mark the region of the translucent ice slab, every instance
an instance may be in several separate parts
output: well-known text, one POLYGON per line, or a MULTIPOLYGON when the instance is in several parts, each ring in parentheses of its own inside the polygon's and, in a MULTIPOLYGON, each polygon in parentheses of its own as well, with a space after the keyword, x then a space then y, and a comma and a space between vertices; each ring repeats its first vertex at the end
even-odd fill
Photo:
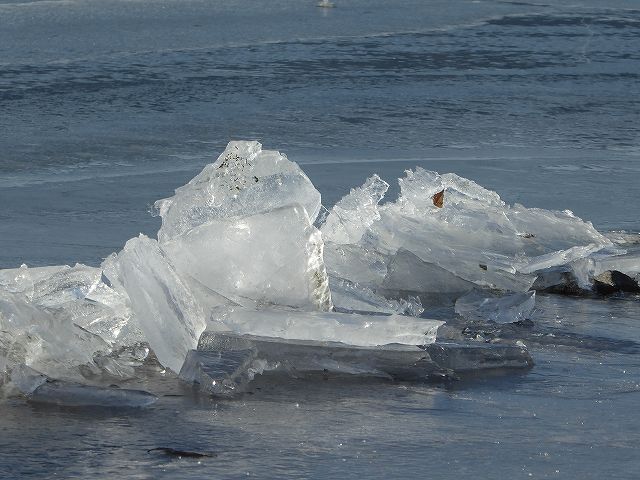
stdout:
POLYGON ((238 307, 215 309, 208 325, 208 330, 232 331, 238 334, 248 334, 289 339, 342 342, 359 346, 371 346, 395 343, 414 345, 424 345, 435 341, 438 328, 445 322, 400 315, 367 315, 331 312, 303 312, 283 309, 265 310, 252 310, 238 307))
POLYGON ((235 217, 243 217, 278 209, 283 206, 300 205, 305 209, 312 223, 317 216, 321 205, 320 194, 297 164, 288 160, 286 156, 276 151, 263 150, 260 143, 253 141, 229 142, 226 149, 214 163, 208 165, 186 185, 177 189, 173 197, 158 201, 156 205, 162 218, 162 226, 158 234, 158 240, 162 243, 180 236, 192 229, 213 220, 235 217))
MULTIPOLYGON (((424 263, 438 266, 458 278, 485 287, 516 291, 525 291, 532 287, 537 270, 568 264, 612 245, 611 241, 596 231, 590 223, 584 222, 568 211, 560 212, 506 205, 497 194, 454 174, 440 174, 417 168, 399 180, 401 193, 397 201, 379 206, 385 188, 375 176, 369 179, 363 187, 354 190, 336 205, 328 216, 322 231, 335 245, 331 250, 353 252, 366 251, 369 257, 377 253, 387 260, 400 251, 407 251, 424 263)), ((367 265, 361 261, 362 256, 339 256, 333 253, 325 259, 329 273, 358 283, 361 278, 374 279, 381 271, 371 262, 367 273, 367 265), (358 278, 349 278, 348 273, 352 269, 358 278)), ((390 272, 384 272, 385 281, 389 282, 390 272)), ((395 274, 394 282, 401 282, 402 278, 395 274)))
POLYGON ((52 404, 64 406, 139 407, 145 407, 157 402, 157 397, 150 393, 140 390, 101 387, 51 379, 37 371, 25 366, 17 366, 12 373, 12 384, 32 402, 52 404))
POLYGON ((528 319, 535 306, 535 291, 520 293, 508 294, 500 296, 487 296, 487 292, 478 291, 474 291, 456 300, 455 306, 455 312, 466 319, 471 320, 479 320, 492 321, 498 323, 509 323, 528 319))
POLYGON ((52 381, 37 387, 29 397, 30 401, 67 406, 88 406, 137 408, 150 406, 157 401, 157 397, 151 393, 141 390, 99 387, 70 382, 52 381))
POLYGON ((206 331, 200 339, 198 350, 189 352, 180 376, 184 381, 197 384, 205 392, 218 396, 231 396, 243 391, 254 377, 265 372, 280 372, 295 376, 326 374, 373 376, 410 381, 423 380, 466 372, 499 368, 528 368, 534 363, 524 347, 509 345, 434 343, 422 347, 395 344, 373 347, 355 346, 337 342, 325 342, 294 340, 206 331))
POLYGON ((164 243, 162 248, 182 278, 192 278, 205 287, 237 303, 246 305, 248 301, 255 304, 270 304, 285 305, 312 310, 328 310, 332 307, 327 275, 323 259, 323 243, 318 230, 312 225, 305 209, 299 205, 292 205, 253 215, 212 220, 164 243))
POLYGON ((185 284, 169 263, 155 240, 140 234, 140 237, 129 240, 121 252, 108 258, 103 265, 105 275, 116 290, 127 296, 137 324, 161 363, 178 373, 187 353, 195 346, 201 333, 206 327, 202 309, 185 284))

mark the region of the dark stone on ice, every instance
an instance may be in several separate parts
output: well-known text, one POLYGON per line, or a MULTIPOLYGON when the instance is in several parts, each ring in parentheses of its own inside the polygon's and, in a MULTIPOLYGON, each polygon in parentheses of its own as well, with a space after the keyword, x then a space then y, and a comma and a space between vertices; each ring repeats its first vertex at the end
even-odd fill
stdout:
POLYGON ((217 457, 217 453, 207 452, 198 452, 183 450, 176 449, 169 447, 158 447, 147 450, 147 453, 156 452, 162 453, 169 456, 181 458, 198 458, 213 457, 217 457))
POLYGON ((602 273, 595 277, 593 287, 594 291, 599 294, 606 295, 612 294, 618 292, 640 293, 640 287, 636 281, 631 277, 617 270, 610 270, 602 273))
POLYGON ((538 276, 533 284, 532 289, 540 292, 572 296, 581 296, 590 293, 586 290, 582 289, 578 284, 576 277, 571 271, 561 268, 552 268, 537 272, 538 276))

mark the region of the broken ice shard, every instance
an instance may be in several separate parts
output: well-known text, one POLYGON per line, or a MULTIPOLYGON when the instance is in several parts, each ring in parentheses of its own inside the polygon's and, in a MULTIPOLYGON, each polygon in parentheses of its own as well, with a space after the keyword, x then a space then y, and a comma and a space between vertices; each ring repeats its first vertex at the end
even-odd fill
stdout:
POLYGON ((226 330, 241 334, 248 334, 289 339, 342 342, 353 345, 364 346, 371 346, 395 343, 414 345, 424 345, 432 342, 436 339, 437 329, 445 322, 399 315, 367 315, 331 312, 303 312, 284 309, 254 310, 237 307, 229 307, 215 310, 212 315, 207 329, 221 331, 226 330))
POLYGON ((284 373, 296 377, 321 374, 371 376, 409 381, 424 380, 486 369, 529 368, 533 363, 525 347, 514 345, 460 344, 452 343, 432 343, 421 347, 409 345, 392 344, 380 346, 357 346, 336 342, 323 342, 303 340, 286 340, 278 338, 205 331, 200 340, 197 351, 190 351, 180 376, 185 381, 196 384, 207 393, 218 396, 232 396, 245 390, 255 375, 284 373))
POLYGON ((498 323, 510 323, 527 319, 529 318, 535 305, 535 291, 520 293, 507 294, 498 296, 488 296, 488 292, 484 291, 474 291, 456 300, 455 306, 455 312, 464 318, 470 320, 477 320, 492 321, 498 323))
POLYGON ((41 373, 24 365, 17 365, 11 372, 12 385, 32 402, 52 404, 63 406, 90 406, 113 407, 146 407, 156 402, 157 396, 143 390, 124 389, 86 385, 78 383, 52 379, 41 373))
POLYGON ((100 387, 54 380, 43 384, 35 389, 28 398, 34 402, 76 407, 85 406, 114 407, 123 407, 136 408, 149 406, 157 401, 157 397, 151 393, 141 390, 100 387))
POLYGON ((207 288, 239 304, 247 305, 268 304, 285 305, 313 310, 330 310, 331 302, 328 281, 323 259, 322 241, 319 231, 312 225, 305 209, 298 205, 292 205, 249 216, 217 219, 208 221, 171 240, 166 241, 162 247, 182 278, 191 278, 207 288))
POLYGON ((80 378, 79 366, 93 366, 93 356, 98 352, 110 352, 110 346, 100 338, 75 325, 64 312, 51 312, 30 303, 21 295, 0 291, 0 373, 6 373, 16 365, 24 364, 52 377, 80 378))
POLYGON ((188 184, 176 190, 175 195, 157 203, 162 219, 162 226, 158 234, 162 250, 205 308, 209 309, 222 304, 238 304, 246 306, 276 304, 312 310, 331 310, 331 299, 323 257, 323 244, 319 231, 312 225, 320 209, 320 194, 299 167, 277 151, 262 151, 258 142, 231 142, 216 162, 208 166, 188 184), (212 294, 218 296, 215 302, 211 302, 212 294))
POLYGON ((182 280, 176 273, 155 241, 141 234, 139 237, 129 240, 121 252, 107 259, 103 265, 105 274, 116 289, 127 295, 138 326, 161 363, 178 373, 188 351, 196 346, 199 337, 205 326, 204 315, 200 306, 182 280))
POLYGON ((275 210, 281 207, 297 204, 305 208, 312 224, 320 209, 320 194, 297 164, 288 160, 286 156, 276 151, 263 150, 260 142, 229 142, 226 149, 214 163, 208 165, 186 185, 177 189, 173 197, 158 201, 156 205, 162 218, 162 226, 157 236, 161 244, 182 235, 192 229, 213 220, 235 217, 242 217, 275 210))
MULTIPOLYGON (((374 187, 376 179, 370 179, 361 189, 355 189, 332 210, 321 230, 333 244, 328 250, 358 251, 357 248, 372 254, 377 254, 388 260, 403 248, 425 263, 438 266, 456 277, 483 287, 515 291, 526 291, 532 286, 537 270, 565 264, 583 258, 612 244, 609 240, 570 212, 560 212, 506 205, 495 192, 487 190, 470 180, 451 174, 440 175, 418 167, 399 180, 401 193, 397 201, 379 205, 383 189, 374 187), (367 220, 357 222, 356 234, 350 234, 349 220, 360 211, 369 215, 367 220), (445 190, 441 207, 434 204, 433 196, 445 190)), ((372 264, 367 278, 359 258, 350 259, 331 253, 326 262, 329 273, 359 284, 360 277, 374 280, 379 269, 372 264), (349 278, 349 263, 353 263, 357 278, 349 278)), ((369 288, 376 290, 376 285, 368 284, 369 288)))

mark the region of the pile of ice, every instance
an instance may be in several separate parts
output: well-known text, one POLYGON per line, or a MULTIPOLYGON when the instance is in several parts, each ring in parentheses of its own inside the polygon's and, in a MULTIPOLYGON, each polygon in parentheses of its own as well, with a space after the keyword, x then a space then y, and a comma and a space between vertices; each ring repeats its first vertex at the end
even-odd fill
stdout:
MULTIPOLYGON (((459 301, 456 309, 462 316, 480 316, 488 320, 506 321, 530 314, 534 296, 526 293, 540 275, 550 282, 550 272, 570 272, 585 287, 616 252, 611 241, 569 212, 557 212, 506 205, 497 194, 453 174, 440 175, 419 168, 400 179, 401 193, 397 201, 381 204, 389 185, 375 175, 338 202, 320 223, 321 196, 299 166, 278 152, 263 150, 258 142, 231 142, 219 158, 172 196, 155 204, 163 221, 156 240, 143 235, 129 240, 121 251, 108 257, 98 268, 82 265, 0 270, 0 371, 6 383, 31 396, 43 379, 58 381, 55 392, 77 391, 76 384, 133 377, 152 351, 163 366, 179 373, 189 352, 195 349, 204 331, 314 342, 339 342, 363 348, 394 344, 425 346, 434 342, 440 321, 419 318, 425 302, 459 301), (495 300, 497 289, 512 297, 495 300)), ((637 256, 625 260, 630 267, 637 268, 637 256)))
POLYGON ((560 212, 505 204, 496 193, 454 174, 441 175, 418 167, 399 180, 401 194, 397 200, 380 205, 389 185, 374 174, 363 186, 354 189, 334 206, 322 227, 326 260, 330 276, 378 291, 401 291, 422 294, 457 294, 478 287, 518 292, 529 291, 540 272, 560 267, 573 268, 584 286, 589 282, 588 272, 580 262, 600 251, 613 248, 613 243, 590 224, 576 217, 569 211, 560 212))

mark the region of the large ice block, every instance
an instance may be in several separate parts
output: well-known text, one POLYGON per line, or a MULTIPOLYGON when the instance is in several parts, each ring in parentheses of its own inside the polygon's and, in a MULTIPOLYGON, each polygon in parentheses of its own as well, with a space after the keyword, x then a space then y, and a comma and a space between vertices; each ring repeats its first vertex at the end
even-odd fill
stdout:
POLYGON ((312 223, 318 215, 321 204, 320 194, 297 164, 288 160, 286 156, 276 151, 263 150, 260 143, 253 141, 238 141, 229 143, 226 149, 214 163, 208 165, 186 185, 175 190, 175 196, 156 202, 162 220, 162 226, 158 234, 158 240, 162 243, 183 235, 194 228, 212 221, 228 218, 249 216, 296 204, 301 205, 306 211, 312 223))
POLYGON ((138 238, 130 239, 121 252, 107 259, 103 264, 104 273, 112 285, 127 296, 137 324, 161 363, 175 372, 179 372, 187 352, 195 346, 201 333, 205 328, 205 321, 202 309, 169 262, 156 241, 141 234, 138 238))
MULTIPOLYGON (((534 283, 536 271, 574 262, 612 245, 611 241, 596 231, 590 223, 584 222, 568 211, 560 212, 505 204, 496 193, 485 189, 472 181, 453 174, 440 175, 418 167, 399 180, 401 193, 397 201, 378 206, 383 191, 374 196, 363 194, 371 190, 371 181, 354 191, 335 207, 327 218, 327 223, 324 227, 334 244, 326 261, 330 275, 360 283, 364 271, 372 274, 374 270, 347 256, 333 253, 339 251, 356 252, 360 250, 388 259, 402 250, 409 252, 422 262, 440 267, 456 277, 482 287, 514 291, 527 291, 534 283), (346 222, 339 223, 338 218, 346 217, 344 205, 348 205, 348 213, 360 211, 369 215, 367 219, 357 222, 357 235, 348 234, 346 222), (351 264, 358 279, 348 277, 351 264)), ((395 283, 402 282, 402 270, 399 275, 392 272, 395 283)))
POLYGON ((303 340, 286 340, 279 338, 205 331, 200 340, 197 351, 190 351, 180 376, 184 381, 197 384, 203 391, 216 396, 228 397, 244 391, 255 376, 262 373, 275 374, 282 373, 296 377, 321 374, 371 376, 408 381, 418 381, 489 369, 528 368, 534 364, 526 348, 518 345, 438 342, 423 346, 392 344, 380 346, 356 346, 338 342, 323 342, 303 340))
POLYGON ((359 346, 371 346, 395 343, 414 345, 424 345, 432 342, 436 339, 437 330, 444 322, 440 321, 399 315, 370 315, 330 312, 303 312, 285 309, 254 310, 237 307, 229 307, 216 310, 212 313, 208 329, 227 330, 239 334, 248 334, 289 339, 342 342, 359 346))
POLYGON ((305 209, 295 204, 259 214, 213 220, 194 228, 180 236, 165 242, 162 247, 182 278, 193 278, 201 285, 241 305, 262 304, 286 305, 311 310, 330 310, 331 298, 323 257, 323 244, 319 231, 312 225, 305 209))

